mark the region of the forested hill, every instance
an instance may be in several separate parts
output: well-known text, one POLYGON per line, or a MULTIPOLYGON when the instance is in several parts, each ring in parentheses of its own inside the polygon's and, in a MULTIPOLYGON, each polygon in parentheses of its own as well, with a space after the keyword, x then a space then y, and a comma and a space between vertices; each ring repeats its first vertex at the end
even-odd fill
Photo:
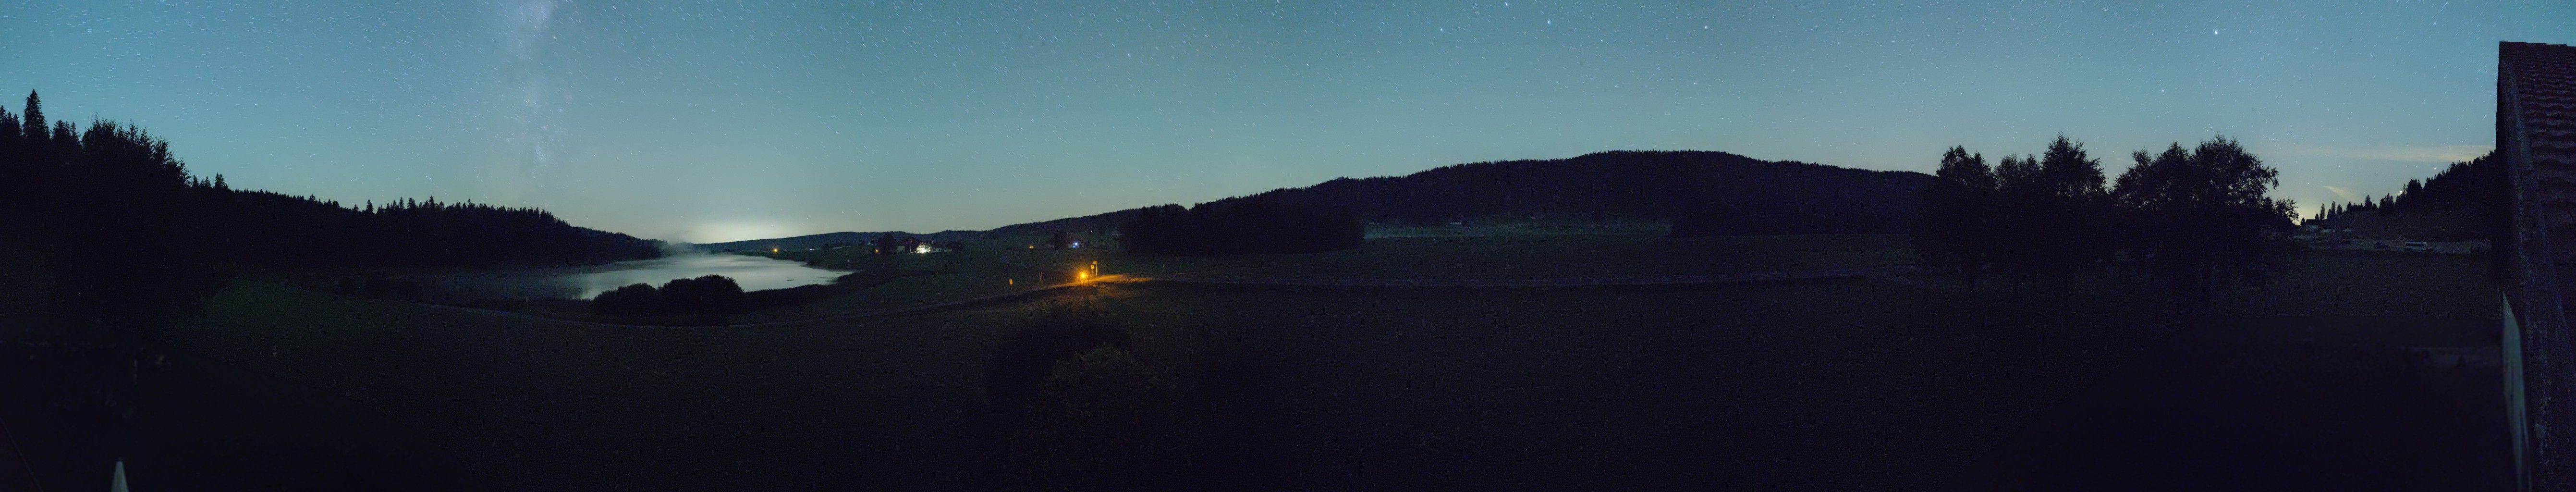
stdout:
MULTIPOLYGON (((1877 232, 1907 232, 1919 205, 1918 192, 1932 176, 1908 171, 1873 171, 1788 161, 1767 161, 1714 151, 1612 151, 1561 159, 1485 162, 1451 165, 1402 176, 1337 179, 1307 187, 1285 188, 1203 204, 1221 207, 1250 200, 1273 200, 1347 207, 1367 221, 1389 224, 1422 224, 1503 214, 1547 214, 1681 220, 1685 235, 1877 232)), ((1013 225, 980 232, 943 231, 935 239, 1044 235, 1056 230, 1107 233, 1135 216, 1139 209, 1013 225)))
MULTIPOLYGON (((133 126, 98 120, 83 127, 45 117, 40 99, 31 92, 19 114, 0 108, 0 183, 0 233, 33 237, 54 249, 54 256, 69 266, 94 259, 104 265, 153 257, 173 262, 236 263, 292 267, 492 267, 591 264, 660 256, 661 242, 573 226, 543 210, 407 199, 384 204, 347 204, 273 192, 233 189, 221 176, 192 176, 166 143, 133 126)), ((124 278, 109 271, 100 278, 124 278)))
POLYGON ((2443 241, 2492 239, 2509 229, 2507 182, 2501 155, 2492 153, 2469 161, 2453 163, 2429 179, 2407 182, 2399 194, 2366 198, 2357 203, 2329 203, 2304 224, 2339 229, 2353 229, 2352 236, 2373 239, 2400 238, 2443 241))
POLYGON ((1284 189, 1214 202, 1262 199, 1346 206, 1367 220, 1389 223, 1428 223, 1450 218, 1498 214, 1559 213, 1672 219, 1688 222, 1707 222, 1708 234, 1752 234, 1851 232, 1905 232, 1919 204, 1918 193, 1931 176, 1916 172, 1862 170, 1796 162, 1758 160, 1718 151, 1613 151, 1565 159, 1488 162, 1447 166, 1400 177, 1338 179, 1309 187, 1284 189))
POLYGON ((404 199, 385 204, 366 203, 353 207, 334 202, 263 191, 233 190, 217 181, 201 181, 191 190, 201 208, 193 214, 213 227, 199 234, 227 250, 234 258, 255 263, 288 266, 400 266, 495 267, 591 264, 660 257, 663 242, 574 226, 541 209, 404 199))

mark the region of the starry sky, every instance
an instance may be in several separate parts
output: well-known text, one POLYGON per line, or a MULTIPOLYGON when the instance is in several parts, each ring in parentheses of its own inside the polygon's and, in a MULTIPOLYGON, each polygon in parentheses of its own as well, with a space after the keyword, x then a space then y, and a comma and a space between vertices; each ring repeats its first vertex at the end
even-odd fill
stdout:
POLYGON ((13 0, 0 3, 0 91, 41 90, 52 117, 130 121, 165 137, 198 174, 222 173, 232 185, 349 202, 423 196, 545 208, 576 224, 670 240, 709 242, 840 231, 977 229, 1172 202, 1186 204, 1345 176, 1397 175, 1459 162, 1566 157, 1612 149, 1719 150, 1764 159, 1928 172, 1951 144, 1989 155, 2035 152, 2059 132, 2085 142, 2115 175, 2130 151, 2229 134, 2283 171, 2281 196, 2314 206, 2386 193, 2491 147, 2496 41, 2576 43, 2576 2, 1774 2, 1374 1, 876 2, 864 1, 350 0, 222 1, 13 0))

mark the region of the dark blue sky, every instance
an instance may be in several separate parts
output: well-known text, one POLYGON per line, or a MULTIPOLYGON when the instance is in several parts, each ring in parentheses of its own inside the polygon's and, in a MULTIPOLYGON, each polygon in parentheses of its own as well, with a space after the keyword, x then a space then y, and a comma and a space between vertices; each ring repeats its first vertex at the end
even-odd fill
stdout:
POLYGON ((2283 170, 2283 195, 2310 209, 2324 201, 2384 193, 2490 147, 2496 41, 2576 42, 2576 2, 1864 2, 1087 2, 579 1, 575 0, 158 2, 14 0, 0 5, 0 90, 42 90, 52 116, 130 120, 168 139, 199 173, 223 173, 234 185, 349 201, 426 196, 545 207, 577 224, 665 239, 716 241, 847 230, 975 229, 1170 202, 1188 203, 1347 176, 1391 175, 1467 161, 1564 157, 1610 149, 1696 149, 1872 169, 1931 170, 1940 151, 1955 143, 1989 155, 2034 152, 2059 131, 2086 142, 2117 173, 2130 151, 2227 133, 2283 170))

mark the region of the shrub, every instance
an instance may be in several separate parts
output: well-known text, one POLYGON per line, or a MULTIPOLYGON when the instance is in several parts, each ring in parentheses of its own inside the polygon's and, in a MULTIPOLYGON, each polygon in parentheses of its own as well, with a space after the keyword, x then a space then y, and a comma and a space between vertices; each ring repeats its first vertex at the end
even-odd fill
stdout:
POLYGON ((1015 415, 1038 384, 1048 376, 1058 362, 1093 349, 1105 346, 1124 349, 1129 345, 1129 337, 1117 319, 1098 306, 1085 302, 1052 302, 1036 317, 1026 321, 996 348, 988 372, 988 399, 1000 415, 1015 415))
POLYGON ((603 314, 629 316, 651 314, 660 310, 664 303, 658 290, 648 284, 638 283, 625 286, 600 294, 593 299, 592 306, 594 312, 603 314))
POLYGON ((674 279, 660 288, 661 295, 667 310, 675 312, 708 313, 730 313, 744 304, 745 294, 734 280, 718 275, 707 275, 691 279, 674 279))
POLYGON ((1036 386, 1037 393, 1028 404, 1022 427, 1011 439, 1009 488, 1016 490, 1141 490, 1153 488, 1162 476, 1159 456, 1172 447, 1170 427, 1174 414, 1168 391, 1143 363, 1121 347, 1098 347, 1055 364, 1050 375, 1036 386))

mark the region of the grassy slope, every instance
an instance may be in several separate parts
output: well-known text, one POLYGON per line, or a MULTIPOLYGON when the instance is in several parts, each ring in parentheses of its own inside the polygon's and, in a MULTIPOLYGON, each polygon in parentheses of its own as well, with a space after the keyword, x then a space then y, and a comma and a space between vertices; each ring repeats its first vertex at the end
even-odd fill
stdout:
MULTIPOLYGON (((2314 309, 2370 315, 2370 306, 2407 301, 2389 287, 2474 290, 2479 266, 2348 258, 2314 264, 2291 284, 2311 286, 2275 302, 2241 304, 2215 329, 2174 330, 2131 319, 2140 310, 2083 298, 2021 304, 1974 300, 1886 281, 1719 287, 1696 290, 1417 294, 1106 287, 1104 297, 1137 331, 1139 350, 1211 410, 1198 411, 1196 433, 1222 444, 1205 451, 1243 480, 1284 487, 1360 485, 1553 487, 1982 488, 2015 484, 2078 487, 2138 482, 2183 486, 2173 469, 2252 482, 2289 477, 2360 488, 2490 485, 2501 449, 2492 373, 2370 373, 2328 350, 2287 348, 2276 341, 2309 338, 2408 344, 2489 341, 2491 303, 2426 301, 2408 323, 2284 323, 2314 309), (1225 359, 1241 371, 1200 370, 1225 359)), ((606 329, 507 319, 242 284, 219 299, 213 316, 175 334, 177 371, 161 381, 137 480, 206 480, 229 474, 291 478, 346 467, 361 471, 304 478, 433 482, 443 488, 591 486, 759 488, 835 484, 897 489, 954 488, 970 468, 967 413, 979 405, 984 352, 1032 303, 863 322, 745 330, 606 329)))
POLYGON ((2348 343, 2494 346, 2493 302, 2472 302, 2491 292, 2475 263, 2339 258, 2315 263, 2287 281, 2300 292, 2228 307, 2215 326, 2177 327, 2122 297, 2069 296, 2024 303, 1968 299, 1889 282, 1733 286, 1683 292, 1527 293, 1515 296, 1415 296, 1401 292, 1155 291, 1137 298, 1140 313, 1193 313, 1161 323, 1209 323, 1223 344, 1246 346, 1258 368, 1250 378, 1215 383, 1208 391, 1249 393, 1237 432, 1282 465, 1252 470, 1270 485, 1289 489, 1378 485, 1554 489, 1703 487, 1796 490, 2187 488, 2236 483, 2355 489, 2491 488, 2505 477, 2500 400, 2493 371, 2387 369, 2380 352, 2344 350, 2348 343), (2403 322, 2369 323, 2350 318, 2311 320, 2309 310, 2355 311, 2397 300, 2403 288, 2425 298, 2403 322))
POLYGON ((1214 386, 1248 393, 1237 432, 1261 446, 1241 452, 1277 456, 1249 474, 1285 488, 1412 487, 1622 489, 1702 486, 1804 489, 1889 489, 1952 483, 1979 474, 2021 414, 2042 403, 2050 392, 2102 370, 2097 355, 2134 341, 2140 331, 2116 325, 2077 331, 2032 331, 2025 320, 1983 322, 1991 312, 1943 313, 1940 295, 1886 282, 1839 282, 1663 292, 1590 292, 1471 296, 1297 292, 1153 292, 1139 297, 1136 312, 1194 314, 1160 323, 1210 323, 1219 339, 1247 347, 1255 375, 1214 386))
POLYGON ((337 297, 243 282, 221 296, 212 315, 172 334, 175 370, 151 384, 158 392, 135 471, 140 485, 215 481, 228 486, 302 485, 334 488, 426 481, 435 489, 681 488, 756 488, 805 483, 868 483, 909 490, 953 486, 964 415, 980 406, 982 354, 1023 305, 935 314, 887 322, 750 330, 600 328, 337 297))
POLYGON ((1098 262, 1102 274, 1159 274, 1165 272, 1197 272, 1217 276, 1313 278, 1424 278, 1447 279, 1585 277, 1712 273, 1829 268, 1911 263, 1905 237, 1893 235, 1762 236, 1670 239, 1652 235, 1535 234, 1510 236, 1432 236, 1376 238, 1362 249, 1312 254, 1146 257, 1105 249, 1043 250, 996 248, 1038 238, 1006 238, 974 244, 965 252, 912 255, 875 256, 856 248, 781 253, 773 256, 846 268, 955 272, 904 278, 888 284, 800 306, 735 315, 731 320, 738 323, 791 320, 939 303, 997 295, 1065 281, 1060 273, 1043 279, 1030 267, 1065 272, 1098 262))
POLYGON ((2038 489, 2096 489, 2110 487, 2174 490, 2229 488, 2253 490, 2505 490, 2512 484, 2499 375, 2493 367, 2424 368, 2396 346, 2496 347, 2500 330, 2496 292, 2481 262, 2455 258, 2319 255, 2271 292, 2240 292, 2222 307, 2214 327, 2179 327, 2171 337, 2133 349, 2134 359, 2032 417, 2003 461, 2016 483, 2038 489))
POLYGON ((2374 256, 2322 254, 2311 257, 2306 268, 2265 292, 2251 292, 2237 297, 2231 308, 2247 314, 2246 322, 2265 324, 2273 329, 2247 330, 2247 334, 2263 336, 2265 342, 2339 344, 2381 344, 2407 346, 2499 346, 2501 329, 2431 330, 2426 327, 2445 326, 2467 319, 2482 320, 2483 326, 2500 326, 2498 294, 2482 260, 2453 257, 2392 255, 2374 256))

